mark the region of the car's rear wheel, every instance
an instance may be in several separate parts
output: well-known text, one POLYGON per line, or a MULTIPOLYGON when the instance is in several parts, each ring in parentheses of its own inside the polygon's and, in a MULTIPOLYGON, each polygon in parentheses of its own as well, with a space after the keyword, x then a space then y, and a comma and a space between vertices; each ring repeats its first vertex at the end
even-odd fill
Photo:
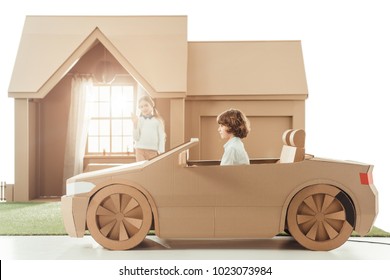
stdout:
POLYGON ((352 233, 355 222, 355 211, 352 203, 348 196, 341 190, 331 185, 315 185, 306 188, 295 195, 290 204, 288 210, 287 219, 288 229, 295 240, 305 247, 311 250, 321 250, 325 251, 334 249, 340 246, 346 242, 352 233))
POLYGON ((152 214, 150 205, 144 195, 136 189, 125 185, 111 185, 100 190, 92 197, 87 210, 87 226, 92 236, 99 244, 108 249, 117 250, 125 250, 133 248, 143 241, 151 227, 152 219, 152 214))

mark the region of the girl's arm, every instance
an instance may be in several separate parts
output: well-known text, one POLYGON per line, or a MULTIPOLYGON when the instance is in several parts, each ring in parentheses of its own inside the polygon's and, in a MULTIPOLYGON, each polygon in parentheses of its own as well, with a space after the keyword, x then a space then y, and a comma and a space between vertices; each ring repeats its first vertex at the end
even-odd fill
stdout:
POLYGON ((133 127, 133 137, 135 141, 138 141, 140 137, 140 122, 138 118, 135 114, 132 115, 133 127))
POLYGON ((164 126, 162 121, 159 122, 158 131, 158 135, 159 139, 158 144, 158 151, 160 154, 165 152, 165 148, 166 136, 164 126))

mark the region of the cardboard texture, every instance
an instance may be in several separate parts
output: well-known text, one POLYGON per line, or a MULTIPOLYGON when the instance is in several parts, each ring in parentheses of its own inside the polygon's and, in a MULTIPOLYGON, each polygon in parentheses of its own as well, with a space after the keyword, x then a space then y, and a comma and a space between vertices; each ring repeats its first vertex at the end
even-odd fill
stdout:
POLYGON ((305 141, 305 131, 301 129, 296 130, 292 129, 284 131, 282 139, 284 143, 281 154, 280 159, 280 163, 290 163, 304 160, 305 154, 305 147, 304 149, 305 141))
MULTIPOLYGON (((79 74, 99 76, 98 64, 108 61, 116 76, 115 82, 129 84, 146 92, 154 98, 157 107, 164 120, 167 137, 166 151, 196 137, 203 143, 190 153, 191 160, 219 160, 223 152, 221 143, 215 127, 215 117, 221 112, 229 108, 244 109, 251 122, 252 130, 251 136, 245 139, 245 147, 252 158, 279 157, 282 146, 280 135, 287 129, 305 128, 305 103, 308 93, 301 45, 301 41, 191 42, 187 41, 187 16, 27 16, 25 22, 8 91, 9 96, 15 99, 15 201, 24 201, 44 197, 59 197, 65 194, 63 174, 72 77, 79 74)), ((134 162, 132 153, 119 156, 103 155, 98 156, 84 155, 84 171, 92 171, 113 165, 134 162)))
POLYGON ((69 197, 63 196, 61 199, 61 207, 64 224, 66 230, 68 234, 72 237, 83 237, 85 233, 86 213, 87 207, 89 201, 89 197, 81 196, 69 197))
POLYGON ((187 42, 187 17, 183 16, 27 16, 9 87, 9 96, 15 99, 15 183, 13 196, 15 201, 27 201, 38 197, 62 196, 61 204, 65 228, 71 237, 82 237, 87 228, 95 240, 104 247, 113 250, 133 249, 143 240, 150 229, 154 228, 157 236, 165 238, 269 238, 287 229, 302 246, 312 250, 330 250, 342 245, 353 230, 364 236, 371 228, 378 211, 376 189, 371 179, 373 166, 368 164, 328 160, 305 155, 305 103, 308 93, 300 41, 212 42, 187 42), (72 77, 81 74, 96 76, 101 74, 95 67, 108 61, 120 83, 130 84, 152 96, 164 121, 167 136, 166 153, 148 161, 133 163, 133 155, 128 153, 118 157, 103 154, 98 157, 84 155, 84 170, 96 170, 77 175, 67 180, 68 189, 74 192, 65 196, 63 176, 72 77), (219 166, 223 147, 217 132, 216 115, 229 108, 243 109, 251 123, 251 134, 243 141, 252 163, 246 166, 219 166))
MULTIPOLYGON (((86 211, 88 227, 93 224, 92 237, 103 246, 109 249, 130 249, 139 244, 148 232, 144 227, 144 221, 148 229, 155 228, 157 237, 166 238, 269 238, 288 228, 293 237, 303 246, 312 250, 331 250, 340 246, 347 240, 353 230, 363 235, 369 232, 377 214, 377 191, 372 182, 362 181, 360 173, 371 174, 373 169, 371 165, 309 157, 289 163, 279 163, 275 160, 265 159, 255 159, 250 165, 220 166, 218 161, 188 161, 192 149, 199 144, 198 138, 192 140, 149 161, 125 165, 120 168, 114 168, 82 174, 69 179, 67 183, 89 182, 96 186, 91 191, 81 194, 91 200, 82 200, 86 205, 82 211, 75 209, 70 211, 71 203, 63 203, 64 212, 73 213, 75 221, 79 215, 85 219, 86 211)), ((288 142, 302 148, 304 143, 302 130, 293 130, 288 142)), ((64 201, 71 200, 78 196, 67 196, 64 201)), ((68 223, 69 215, 63 219, 68 223)), ((84 227, 75 231, 87 229, 84 227)))

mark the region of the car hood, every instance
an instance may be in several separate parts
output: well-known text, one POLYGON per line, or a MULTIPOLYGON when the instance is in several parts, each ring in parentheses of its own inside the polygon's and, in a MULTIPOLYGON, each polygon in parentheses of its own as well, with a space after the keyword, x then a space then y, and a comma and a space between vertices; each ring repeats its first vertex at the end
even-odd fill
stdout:
POLYGON ((126 172, 127 173, 132 172, 136 172, 140 171, 146 167, 146 166, 155 164, 156 162, 190 148, 198 144, 199 139, 195 138, 191 138, 189 142, 183 144, 167 152, 149 160, 141 161, 117 166, 89 172, 79 174, 68 179, 66 182, 67 185, 77 182, 90 181, 100 178, 105 177, 109 177, 115 174, 126 172))
POLYGON ((134 172, 138 171, 142 169, 147 165, 147 161, 141 161, 139 162, 131 163, 104 169, 79 174, 68 179, 66 180, 67 184, 70 184, 76 182, 84 181, 88 181, 93 178, 103 177, 117 173, 120 173, 125 171, 128 172, 134 172))

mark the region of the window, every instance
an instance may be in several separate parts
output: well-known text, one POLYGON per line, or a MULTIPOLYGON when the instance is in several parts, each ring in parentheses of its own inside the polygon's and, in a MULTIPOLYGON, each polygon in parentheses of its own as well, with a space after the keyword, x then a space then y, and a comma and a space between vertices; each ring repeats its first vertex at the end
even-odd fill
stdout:
POLYGON ((90 121, 88 134, 87 153, 90 154, 127 154, 133 151, 133 125, 131 116, 135 111, 135 103, 136 97, 134 85, 100 85, 94 86, 92 91, 88 97, 88 104, 90 112, 90 121))

